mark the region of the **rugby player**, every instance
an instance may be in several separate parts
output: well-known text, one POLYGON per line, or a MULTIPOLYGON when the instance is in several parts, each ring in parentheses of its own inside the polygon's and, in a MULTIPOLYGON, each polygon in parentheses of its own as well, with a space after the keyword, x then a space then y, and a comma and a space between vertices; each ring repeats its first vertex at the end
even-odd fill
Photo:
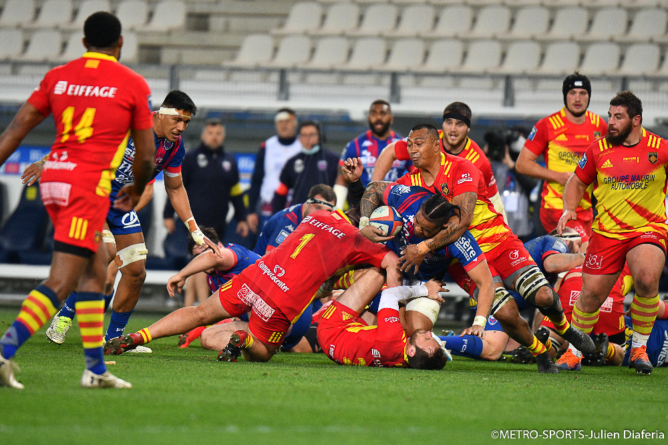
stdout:
MULTIPOLYGON (((668 313, 666 310, 666 305, 664 301, 660 301, 659 314, 655 322, 648 340, 646 352, 653 367, 663 367, 668 366, 668 313)), ((625 319, 627 340, 627 346, 622 365, 626 367, 629 363, 631 353, 632 333, 633 320, 628 315, 625 319)))
MULTIPOLYGON (((210 324, 226 318, 237 317, 252 310, 247 330, 235 332, 229 344, 241 348, 246 360, 268 361, 280 346, 290 325, 298 320, 300 314, 308 306, 319 287, 340 268, 350 265, 367 264, 373 266, 345 292, 377 295, 387 278, 388 286, 400 285, 400 275, 397 256, 386 247, 369 241, 353 226, 343 212, 317 211, 306 217, 293 233, 282 243, 224 285, 204 303, 194 307, 181 308, 141 331, 108 341, 106 347, 110 353, 118 354, 154 339, 182 333, 199 326, 210 324)), ((222 357, 227 360, 237 357, 222 357)))
MULTIPOLYGON (((520 173, 543 180, 542 203, 540 211, 540 219, 547 233, 555 229, 563 208, 562 198, 564 186, 574 171, 579 160, 589 145, 595 140, 607 134, 607 125, 601 117, 587 110, 591 97, 591 84, 587 77, 576 72, 564 79, 562 87, 564 106, 560 111, 538 121, 529 135, 516 163, 516 169, 520 173), (538 158, 542 155, 545 161, 545 168, 538 163, 538 158)), ((568 226, 576 229, 580 235, 586 248, 591 232, 592 217, 591 190, 587 188, 576 210, 577 220, 569 221, 568 226)))
POLYGON ((20 389, 24 386, 15 379, 12 358, 20 347, 55 314, 60 304, 72 291, 79 290, 75 309, 81 330, 86 366, 80 385, 86 388, 130 388, 131 384, 116 377, 107 371, 102 354, 104 310, 103 289, 107 263, 107 251, 102 241, 103 224, 110 206, 111 182, 120 163, 129 135, 135 140, 136 152, 131 167, 135 180, 118 191, 113 206, 120 211, 129 212, 137 203, 151 176, 155 149, 152 143, 150 89, 144 78, 118 62, 123 44, 120 21, 109 12, 96 12, 85 20, 83 44, 88 51, 82 57, 49 71, 0 137, 0 166, 14 152, 28 132, 53 113, 58 135, 44 166, 40 187, 42 199, 54 226, 54 253, 48 278, 34 289, 23 303, 19 315, 0 340, 0 381, 2 385, 20 389))
POLYGON ((608 296, 626 261, 634 282, 635 290, 631 311, 633 334, 629 366, 636 369, 637 373, 651 374, 652 366, 646 352, 646 346, 659 306, 658 285, 665 261, 667 236, 666 213, 666 166, 668 162, 668 142, 642 128, 642 102, 630 92, 620 92, 610 102, 607 136, 592 143, 580 160, 573 176, 569 179, 564 190, 563 213, 556 228, 560 234, 569 222, 577 220, 577 208, 587 188, 593 182, 598 214, 592 226, 593 231, 583 268, 583 288, 573 310, 572 323, 588 335, 599 318, 599 309, 608 296))

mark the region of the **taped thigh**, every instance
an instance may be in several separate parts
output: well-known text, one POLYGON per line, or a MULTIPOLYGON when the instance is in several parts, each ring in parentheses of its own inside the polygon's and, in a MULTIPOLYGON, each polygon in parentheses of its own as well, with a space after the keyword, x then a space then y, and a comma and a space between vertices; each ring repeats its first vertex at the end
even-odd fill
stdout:
POLYGON ((498 287, 495 291, 494 298, 490 312, 490 315, 494 315, 497 312, 509 301, 513 299, 512 295, 503 287, 498 287))
POLYGON ((116 245, 115 238, 111 231, 107 230, 103 230, 102 233, 102 239, 104 243, 107 243, 116 245))
POLYGON ((145 243, 139 243, 127 247, 118 251, 115 260, 119 268, 119 269, 132 263, 138 261, 146 259, 148 251, 146 247, 145 243))
POLYGON ((406 304, 406 311, 415 311, 420 313, 424 315, 431 320, 432 324, 436 322, 438 315, 440 311, 440 302, 424 297, 420 297, 422 298, 417 298, 410 301, 406 304))

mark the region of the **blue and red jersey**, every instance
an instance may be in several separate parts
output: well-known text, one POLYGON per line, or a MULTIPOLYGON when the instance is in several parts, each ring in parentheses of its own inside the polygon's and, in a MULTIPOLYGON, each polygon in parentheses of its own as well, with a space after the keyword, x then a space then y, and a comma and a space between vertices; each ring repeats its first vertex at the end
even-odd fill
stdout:
POLYGON ((543 265, 543 261, 548 257, 554 254, 569 253, 568 245, 562 240, 553 236, 546 235, 534 239, 526 243, 525 242, 525 247, 543 274, 547 273, 546 272, 543 265))
POLYGON ((224 284, 249 266, 255 263, 260 257, 260 256, 249 250, 241 246, 233 244, 227 244, 226 248, 234 253, 235 259, 235 265, 224 271, 214 271, 213 273, 207 274, 207 282, 212 292, 216 291, 224 284))
MULTIPOLYGON (((349 158, 360 157, 364 168, 361 178, 362 183, 366 187, 370 181, 378 158, 383 150, 390 144, 402 140, 401 136, 392 131, 387 139, 380 139, 373 135, 370 129, 347 144, 342 153, 340 161, 340 165, 349 158)), ((412 169, 412 163, 408 160, 395 160, 391 168, 383 179, 386 181, 395 181, 406 173, 412 169)))
POLYGON ((261 256, 277 247, 290 235, 301 222, 303 218, 302 210, 303 204, 298 204, 282 210, 273 215, 262 229, 253 252, 261 256))

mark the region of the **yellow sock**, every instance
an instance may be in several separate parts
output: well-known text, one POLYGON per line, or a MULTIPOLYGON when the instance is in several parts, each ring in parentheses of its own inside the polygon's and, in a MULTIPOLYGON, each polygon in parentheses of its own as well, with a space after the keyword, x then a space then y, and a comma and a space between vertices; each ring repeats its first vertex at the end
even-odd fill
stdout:
POLYGON ((547 350, 546 349, 545 345, 538 340, 534 334, 532 343, 529 347, 528 345, 527 348, 531 354, 535 357, 545 352, 547 350))
POLYGON ((546 349, 546 350, 550 350, 552 347, 552 343, 550 338, 548 338, 544 345, 546 349))
POLYGON ((614 359, 616 355, 616 349, 613 344, 608 344, 608 349, 605 355, 606 361, 610 361, 614 359))
POLYGON ((138 332, 142 337, 144 344, 148 343, 152 341, 152 337, 147 327, 138 332))
POLYGON ((592 331, 594 326, 597 322, 599 318, 599 310, 589 313, 583 311, 579 309, 576 302, 576 305, 573 309, 572 318, 572 322, 573 326, 585 333, 589 335, 592 331))
POLYGON ((570 324, 565 316, 562 315, 562 320, 557 322, 557 321, 550 320, 553 324, 555 328, 555 330, 559 335, 563 335, 570 327, 570 324))

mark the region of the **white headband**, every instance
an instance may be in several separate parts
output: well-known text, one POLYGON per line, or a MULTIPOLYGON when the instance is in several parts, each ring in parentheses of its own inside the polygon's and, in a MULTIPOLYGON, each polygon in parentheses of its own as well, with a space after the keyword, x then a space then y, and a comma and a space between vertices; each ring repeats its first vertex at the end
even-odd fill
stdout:
POLYGON ((159 114, 165 115, 178 116, 186 118, 190 117, 189 116, 183 115, 178 112, 175 108, 169 108, 161 107, 159 110, 159 114))
POLYGON ((287 120, 291 118, 292 116, 293 115, 286 111, 282 111, 282 112, 276 114, 275 118, 275 122, 278 122, 282 120, 287 120))

